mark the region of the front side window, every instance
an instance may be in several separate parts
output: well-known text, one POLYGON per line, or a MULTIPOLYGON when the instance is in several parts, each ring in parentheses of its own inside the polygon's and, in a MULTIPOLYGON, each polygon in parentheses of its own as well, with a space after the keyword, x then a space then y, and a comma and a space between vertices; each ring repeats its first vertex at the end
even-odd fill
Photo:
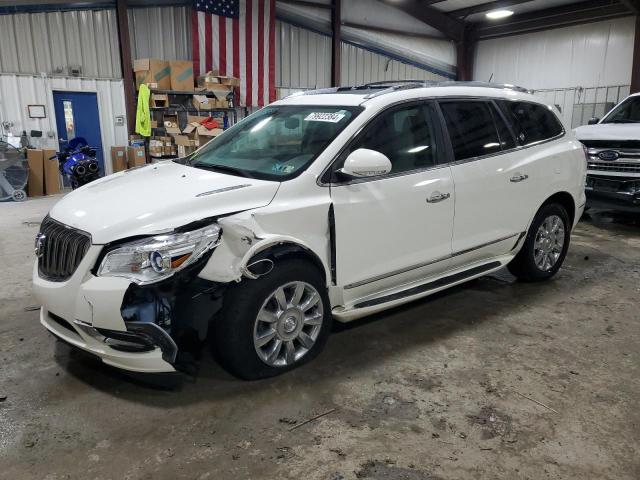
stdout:
POLYGON ((601 123, 640 123, 640 96, 636 96, 634 97, 630 97, 615 108, 603 119, 601 123))
POLYGON ((440 105, 446 124, 454 155, 456 161, 477 157, 498 152, 502 150, 501 144, 488 103, 481 101, 442 101, 440 105))
POLYGON ((555 137, 563 133, 563 129, 562 125, 555 115, 548 107, 538 104, 530 102, 506 101, 502 100, 497 102, 503 110, 505 114, 512 122, 516 135, 521 145, 526 145, 555 137))
POLYGON ((432 104, 412 104, 414 105, 400 107, 380 113, 366 128, 362 135, 347 148, 333 167, 334 172, 342 168, 347 155, 356 150, 362 148, 378 151, 388 157, 392 165, 390 175, 435 166, 437 153, 436 128, 437 117, 432 104))
POLYGON ((346 126, 363 110, 359 107, 329 106, 274 106, 265 108, 248 117, 186 159, 187 164, 194 167, 224 172, 247 177, 281 181, 294 177, 310 165, 313 161, 346 126))

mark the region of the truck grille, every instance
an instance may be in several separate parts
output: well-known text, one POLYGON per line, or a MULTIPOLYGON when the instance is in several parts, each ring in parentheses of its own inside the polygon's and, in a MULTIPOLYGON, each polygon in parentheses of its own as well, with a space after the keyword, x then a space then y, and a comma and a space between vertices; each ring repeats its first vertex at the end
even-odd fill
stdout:
POLYGON ((62 224, 47 216, 42 222, 39 235, 42 239, 41 248, 37 251, 39 272, 41 277, 51 281, 64 281, 72 276, 89 248, 91 243, 91 238, 89 234, 80 230, 62 224))
POLYGON ((591 170, 607 172, 619 172, 640 173, 640 163, 630 163, 608 162, 596 163, 588 162, 588 169, 591 170))

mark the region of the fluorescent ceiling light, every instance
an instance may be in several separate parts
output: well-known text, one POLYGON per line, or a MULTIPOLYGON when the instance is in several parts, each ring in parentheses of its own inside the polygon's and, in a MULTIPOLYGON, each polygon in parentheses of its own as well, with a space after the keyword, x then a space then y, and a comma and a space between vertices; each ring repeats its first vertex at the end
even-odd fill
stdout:
POLYGON ((504 10, 494 10, 486 13, 486 17, 493 20, 505 18, 511 16, 514 12, 510 10, 502 9, 504 10))

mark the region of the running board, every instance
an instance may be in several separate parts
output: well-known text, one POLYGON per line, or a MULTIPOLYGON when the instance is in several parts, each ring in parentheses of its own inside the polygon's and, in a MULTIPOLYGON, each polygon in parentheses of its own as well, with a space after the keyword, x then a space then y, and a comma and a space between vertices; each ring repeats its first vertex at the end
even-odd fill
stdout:
POLYGON ((502 266, 502 262, 497 261, 474 267, 468 270, 437 279, 437 280, 399 292, 384 296, 379 297, 359 303, 355 304, 353 308, 356 309, 371 307, 413 296, 432 290, 441 288, 456 283, 502 266))

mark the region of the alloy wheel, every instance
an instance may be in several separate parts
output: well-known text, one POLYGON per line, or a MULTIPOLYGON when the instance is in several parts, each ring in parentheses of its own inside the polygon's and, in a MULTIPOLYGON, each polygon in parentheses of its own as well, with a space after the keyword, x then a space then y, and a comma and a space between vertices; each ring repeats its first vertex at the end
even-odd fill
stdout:
POLYGON ((276 367, 288 366, 298 361, 311 350, 320 333, 324 315, 322 298, 319 292, 311 285, 305 282, 295 281, 281 286, 271 293, 259 311, 254 326, 253 339, 256 352, 261 360, 268 365, 276 367))
POLYGON ((535 237, 534 246, 534 261, 538 269, 542 271, 550 271, 556 264, 562 253, 565 241, 565 226, 563 220, 557 215, 551 215, 545 219, 539 227, 535 237))

